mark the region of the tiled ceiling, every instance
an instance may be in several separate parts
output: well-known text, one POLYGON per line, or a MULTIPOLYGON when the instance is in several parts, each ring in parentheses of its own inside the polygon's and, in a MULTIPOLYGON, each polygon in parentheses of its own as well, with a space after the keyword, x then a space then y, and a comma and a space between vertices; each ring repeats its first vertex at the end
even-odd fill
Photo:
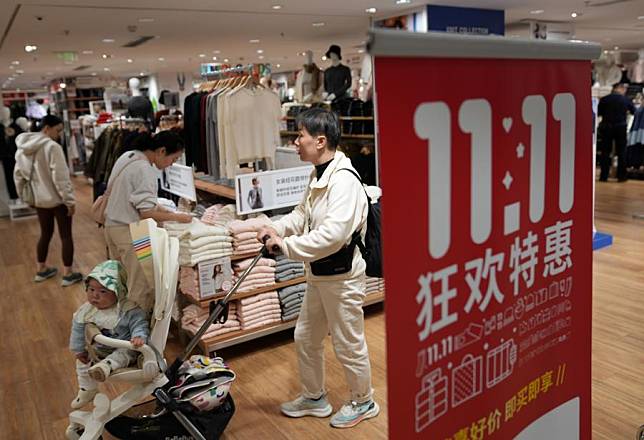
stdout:
MULTIPOLYGON (((328 64, 320 58, 331 43, 342 46, 345 59, 358 61, 371 20, 399 14, 421 6, 422 2, 400 5, 394 0, 280 0, 268 1, 236 0, 187 0, 99 1, 95 0, 25 1, 2 0, 2 14, 0 18, 0 85, 10 76, 16 77, 8 87, 38 88, 54 78, 79 75, 75 68, 88 66, 83 73, 122 78, 144 73, 168 73, 183 72, 197 76, 200 62, 220 62, 227 58, 231 63, 268 62, 282 71, 295 69, 303 63, 300 53, 308 49, 313 49, 317 63, 324 67, 328 64), (131 48, 122 47, 127 43, 145 36, 155 37, 140 46, 131 48), (78 59, 66 61, 55 52, 75 52, 78 59), (27 54, 23 48, 28 44, 37 45, 37 51, 27 54), (365 12, 370 6, 377 9, 375 15, 365 12)), ((519 0, 446 0, 431 2, 435 4, 505 9, 508 34, 523 32, 525 20, 534 19, 546 21, 575 22, 576 38, 598 41, 607 49, 619 48, 634 50, 644 46, 644 0, 519 0), (573 11, 580 15, 576 18, 570 18, 573 11)))

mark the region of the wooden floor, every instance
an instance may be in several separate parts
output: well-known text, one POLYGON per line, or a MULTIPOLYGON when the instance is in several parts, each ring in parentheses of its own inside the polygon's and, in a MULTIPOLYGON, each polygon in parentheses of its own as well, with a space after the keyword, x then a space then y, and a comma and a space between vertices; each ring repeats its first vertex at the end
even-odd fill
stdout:
MULTIPOLYGON (((2 349, 0 359, 0 439, 63 439, 70 403, 76 392, 74 361, 67 348, 71 314, 85 300, 81 285, 64 289, 59 286, 60 278, 36 285, 32 283, 38 227, 36 219, 12 222, 0 218, 0 330, 2 349)), ((594 257, 593 352, 593 440, 632 439, 637 428, 644 420, 644 220, 633 219, 633 214, 644 213, 644 182, 628 182, 624 184, 610 183, 597 184, 597 225, 599 230, 615 235, 615 243, 612 247, 596 252, 594 257)), ((296 395, 298 391, 297 370, 291 331, 221 351, 238 376, 233 389, 237 411, 225 434, 225 440, 286 439, 384 439, 387 431, 386 374, 384 314, 381 305, 369 308, 366 321, 367 336, 372 362, 374 389, 382 410, 381 415, 350 430, 336 430, 329 427, 327 419, 289 419, 278 414, 279 403, 296 395)), ((79 208, 74 220, 76 259, 80 270, 85 274, 106 256, 102 236, 90 220, 89 211, 91 189, 82 178, 76 178, 79 208)), ((347 398, 343 373, 327 342, 327 380, 330 401, 336 408, 347 398)), ((60 267, 60 243, 55 237, 50 248, 50 261, 60 267)), ((173 359, 180 347, 172 338, 168 343, 167 358, 173 359)), ((119 390, 109 386, 109 393, 113 395, 119 390)))

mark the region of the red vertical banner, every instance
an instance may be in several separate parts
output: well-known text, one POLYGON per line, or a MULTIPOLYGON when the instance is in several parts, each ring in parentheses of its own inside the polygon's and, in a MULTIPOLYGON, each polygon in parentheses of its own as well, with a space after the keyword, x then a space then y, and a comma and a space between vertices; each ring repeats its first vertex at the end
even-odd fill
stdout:
POLYGON ((591 106, 589 89, 590 61, 577 60, 473 59, 381 56, 375 52, 375 67, 381 183, 383 190, 383 233, 388 364, 389 432, 391 439, 587 439, 591 437, 592 154, 591 106))

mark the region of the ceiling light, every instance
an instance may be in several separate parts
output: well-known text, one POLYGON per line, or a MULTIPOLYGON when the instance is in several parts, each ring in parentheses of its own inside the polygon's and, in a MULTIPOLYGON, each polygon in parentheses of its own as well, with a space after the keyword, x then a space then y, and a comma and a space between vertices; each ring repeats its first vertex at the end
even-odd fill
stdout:
POLYGON ((324 61, 328 60, 327 59, 326 55, 324 55, 320 58, 324 61))
POLYGON ((638 16, 637 19, 640 20, 644 20, 644 15, 640 16, 638 16))
POLYGON ((374 7, 372 7, 365 9, 365 12, 371 14, 375 14, 377 11, 378 10, 374 7))
POLYGON ((114 39, 110 38, 105 38, 101 41, 104 43, 114 43, 115 41, 114 39))
POLYGON ((615 46, 614 49, 615 50, 619 50, 619 46, 615 46))
POLYGON ((396 4, 398 5, 407 4, 411 3, 411 0, 396 0, 396 4))
POLYGON ((28 53, 33 52, 37 50, 37 46, 35 45, 26 45, 24 48, 24 50, 28 53))
POLYGON ((280 64, 276 64, 276 68, 280 68, 282 66, 280 64))
POLYGON ((66 88, 66 84, 63 82, 62 81, 59 85, 60 88, 64 89, 66 88))
POLYGON ((273 11, 274 10, 278 10, 282 9, 282 5, 276 5, 278 4, 272 6, 273 11))
POLYGON ((301 52, 297 54, 300 56, 306 56, 306 52, 301 52))
POLYGON ((97 73, 96 72, 92 72, 91 75, 92 76, 97 76, 97 73))
POLYGON ((127 59, 128 64, 129 63, 133 63, 133 59, 127 59))
POLYGON ((16 71, 15 73, 19 75, 24 74, 24 70, 16 70, 16 71))
POLYGON ((163 57, 160 57, 159 56, 158 61, 162 62, 165 61, 165 58, 163 57))
POLYGON ((219 54, 222 52, 219 50, 213 50, 213 54, 219 54))
POLYGON ((14 65, 10 65, 9 67, 10 69, 14 69, 16 67, 14 65))
POLYGON ((104 67, 103 70, 107 72, 108 71, 110 71, 110 68, 108 67, 104 67))
POLYGON ((19 65, 20 63, 20 61, 16 60, 11 62, 13 63, 11 64, 15 65, 19 65))
POLYGON ((107 54, 103 54, 100 56, 104 59, 110 58, 109 57, 109 55, 107 54))
POLYGON ((257 52, 258 54, 262 54, 264 51, 262 49, 258 49, 257 52))
POLYGON ((537 9, 536 10, 532 10, 531 9, 530 14, 541 14, 545 12, 543 9, 537 9))
POLYGON ((259 55, 258 57, 260 60, 265 58, 264 57, 263 55, 259 55))
POLYGON ((225 57, 224 62, 228 63, 230 61, 228 60, 230 59, 226 58, 225 57))
POLYGON ((83 49, 82 54, 86 55, 90 55, 93 54, 93 50, 84 50, 83 49))
POLYGON ((205 58, 207 56, 204 54, 199 54, 200 59, 201 58, 205 58))
POLYGON ((359 48, 358 53, 363 53, 366 51, 364 49, 360 49, 359 48))
POLYGON ((315 22, 311 24, 313 25, 311 26, 317 27, 321 27, 325 25, 325 22, 315 22))
POLYGON ((215 56, 213 56, 212 59, 213 61, 217 61, 218 58, 215 56))
POLYGON ((138 75, 143 76, 146 74, 144 72, 139 72, 141 73, 138 75))
POLYGON ((261 41, 258 39, 252 39, 248 41, 250 42, 249 43, 253 44, 257 44, 261 41))
POLYGON ((572 12, 571 15, 572 18, 577 18, 579 14, 576 12, 572 12))
POLYGON ((143 23, 150 23, 155 21, 154 18, 140 18, 139 17, 138 22, 143 23))

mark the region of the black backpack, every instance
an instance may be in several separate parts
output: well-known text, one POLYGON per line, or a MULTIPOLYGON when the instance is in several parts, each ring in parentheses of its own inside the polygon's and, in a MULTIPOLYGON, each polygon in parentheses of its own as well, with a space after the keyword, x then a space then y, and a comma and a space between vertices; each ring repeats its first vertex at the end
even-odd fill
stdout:
MULTIPOLYGON (((352 242, 358 246, 366 263, 366 275, 372 277, 383 278, 382 261, 381 228, 381 211, 380 200, 374 204, 371 203, 371 199, 368 195, 365 189, 365 194, 368 201, 367 227, 364 244, 362 241, 359 233, 355 234, 352 242)), ((345 170, 350 172, 362 183, 360 176, 355 171, 345 168, 341 168, 338 170, 345 170)))

